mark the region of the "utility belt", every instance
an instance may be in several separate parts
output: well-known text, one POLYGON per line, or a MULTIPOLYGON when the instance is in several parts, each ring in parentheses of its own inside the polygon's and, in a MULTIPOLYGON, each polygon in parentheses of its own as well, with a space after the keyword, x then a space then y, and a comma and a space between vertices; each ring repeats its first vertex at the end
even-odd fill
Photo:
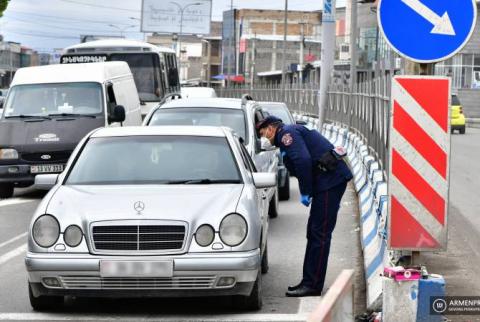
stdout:
POLYGON ((340 162, 344 162, 344 159, 347 154, 346 150, 342 147, 336 147, 335 149, 325 152, 320 158, 317 162, 316 171, 318 174, 322 174, 326 173, 333 172, 337 169, 340 162))

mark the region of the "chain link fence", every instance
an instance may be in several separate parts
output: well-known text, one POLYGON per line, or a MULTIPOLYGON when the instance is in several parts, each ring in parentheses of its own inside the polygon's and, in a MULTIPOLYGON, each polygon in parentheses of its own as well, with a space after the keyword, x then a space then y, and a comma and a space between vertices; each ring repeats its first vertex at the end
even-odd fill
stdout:
MULTIPOLYGON (((383 169, 388 173, 388 155, 391 87, 391 76, 384 76, 373 79, 360 77, 352 93, 347 85, 330 85, 328 99, 329 104, 325 112, 325 123, 332 123, 346 128, 360 136, 369 147, 372 153, 381 164, 383 169)), ((218 95, 222 97, 240 98, 244 94, 249 93, 257 101, 285 102, 291 111, 298 114, 315 117, 319 116, 318 95, 319 84, 287 84, 284 95, 280 84, 272 85, 257 85, 252 88, 248 86, 238 86, 220 89, 218 95)))

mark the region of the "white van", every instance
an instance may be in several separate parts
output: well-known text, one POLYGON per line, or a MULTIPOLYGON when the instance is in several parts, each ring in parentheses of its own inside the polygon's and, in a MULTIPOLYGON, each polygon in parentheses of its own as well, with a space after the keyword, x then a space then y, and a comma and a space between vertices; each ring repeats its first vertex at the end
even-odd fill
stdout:
POLYGON ((3 114, 0 120, 0 198, 11 197, 14 187, 24 187, 32 185, 36 174, 62 172, 69 157, 78 142, 93 129, 106 126, 134 126, 141 125, 142 121, 140 102, 134 80, 128 65, 124 62, 107 62, 103 63, 58 65, 23 68, 17 71, 5 101, 3 114))

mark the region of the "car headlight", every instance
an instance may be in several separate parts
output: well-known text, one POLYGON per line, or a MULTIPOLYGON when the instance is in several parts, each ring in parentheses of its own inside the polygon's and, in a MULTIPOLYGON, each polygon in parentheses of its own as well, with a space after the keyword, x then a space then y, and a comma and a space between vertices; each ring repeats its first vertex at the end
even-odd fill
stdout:
POLYGON ((8 148, 6 149, 0 149, 0 159, 5 160, 9 160, 18 159, 19 157, 17 150, 8 148))
POLYGON ((59 237, 60 233, 60 226, 56 218, 50 215, 43 215, 38 218, 35 222, 33 226, 33 238, 36 243, 41 247, 48 248, 54 245, 57 241, 59 237))
POLYGON ((76 247, 81 243, 83 236, 82 230, 77 226, 76 225, 72 225, 68 227, 67 228, 64 233, 64 240, 66 244, 70 247, 76 247))
POLYGON ((215 232, 213 228, 209 225, 201 225, 197 230, 195 234, 195 239, 198 245, 205 247, 209 245, 213 242, 215 236, 215 232))
POLYGON ((238 214, 230 214, 225 217, 222 221, 220 225, 220 230, 219 232, 222 242, 229 246, 233 247, 239 245, 243 242, 247 235, 247 231, 248 229, 246 220, 242 216, 238 214))

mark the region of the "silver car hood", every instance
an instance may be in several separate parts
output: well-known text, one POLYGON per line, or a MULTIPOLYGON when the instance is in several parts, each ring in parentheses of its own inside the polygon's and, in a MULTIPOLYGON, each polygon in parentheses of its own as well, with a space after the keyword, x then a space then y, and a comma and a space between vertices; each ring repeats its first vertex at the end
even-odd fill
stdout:
POLYGON ((57 217, 62 227, 75 223, 87 224, 95 221, 116 220, 180 220, 194 225, 199 221, 207 221, 213 224, 220 222, 225 215, 235 211, 243 188, 243 184, 220 185, 166 185, 122 186, 117 185, 107 186, 61 186, 52 197, 45 212, 57 217), (140 211, 135 210, 135 203, 140 201, 144 204, 144 210, 140 211))

